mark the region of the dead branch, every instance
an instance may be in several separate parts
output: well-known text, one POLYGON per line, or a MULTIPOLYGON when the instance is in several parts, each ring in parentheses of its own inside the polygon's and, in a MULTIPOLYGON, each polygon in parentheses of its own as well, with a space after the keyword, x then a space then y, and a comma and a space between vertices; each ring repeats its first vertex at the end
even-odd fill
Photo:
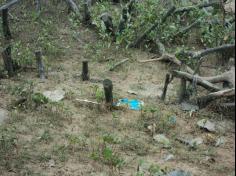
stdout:
POLYGON ((17 3, 21 1, 19 0, 13 0, 0 7, 0 11, 2 11, 4 9, 8 9, 17 3))
POLYGON ((217 52, 221 52, 233 50, 235 49, 235 44, 224 44, 226 45, 217 46, 219 47, 210 48, 203 50, 195 52, 191 51, 184 51, 181 53, 187 55, 193 59, 199 59, 207 55, 212 54, 217 52))
MULTIPOLYGON (((160 58, 155 59, 143 60, 138 62, 143 63, 158 61, 166 61, 171 62, 179 66, 183 66, 183 63, 173 55, 167 54, 165 54, 160 57, 160 58)), ((194 72, 190 67, 186 66, 185 67, 188 73, 193 74, 194 72)))
POLYGON ((197 102, 199 106, 200 107, 202 108, 207 106, 210 103, 215 100, 228 97, 234 97, 235 95, 235 88, 230 89, 222 90, 212 93, 208 94, 207 96, 199 97, 197 100, 197 102))
POLYGON ((200 26, 200 19, 197 19, 197 20, 188 26, 182 29, 172 37, 175 38, 184 34, 185 34, 193 28, 198 26, 199 24, 200 26))
POLYGON ((109 71, 114 71, 116 68, 125 63, 128 61, 129 61, 129 59, 125 59, 117 63, 113 66, 110 68, 109 67, 109 71))
POLYGON ((216 92, 222 90, 219 87, 205 80, 201 77, 197 75, 192 75, 188 73, 180 71, 173 70, 175 71, 172 71, 173 76, 179 78, 184 79, 188 81, 193 82, 193 81, 198 85, 199 85, 212 92, 216 92))
POLYGON ((205 3, 192 6, 183 7, 176 9, 174 13, 179 13, 188 12, 192 11, 196 9, 200 9, 214 6, 220 6, 220 3, 218 1, 214 1, 216 2, 205 3))

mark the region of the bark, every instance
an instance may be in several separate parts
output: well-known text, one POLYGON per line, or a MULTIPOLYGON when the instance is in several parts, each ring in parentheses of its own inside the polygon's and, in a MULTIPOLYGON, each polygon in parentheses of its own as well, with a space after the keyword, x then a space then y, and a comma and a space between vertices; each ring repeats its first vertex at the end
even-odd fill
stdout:
POLYGON ((11 55, 11 46, 8 46, 2 53, 2 57, 4 62, 4 66, 8 73, 9 78, 10 77, 13 77, 15 74, 14 65, 11 55))
POLYGON ((6 40, 8 40, 12 39, 12 37, 9 26, 8 17, 8 8, 6 8, 2 10, 2 24, 4 36, 6 40))

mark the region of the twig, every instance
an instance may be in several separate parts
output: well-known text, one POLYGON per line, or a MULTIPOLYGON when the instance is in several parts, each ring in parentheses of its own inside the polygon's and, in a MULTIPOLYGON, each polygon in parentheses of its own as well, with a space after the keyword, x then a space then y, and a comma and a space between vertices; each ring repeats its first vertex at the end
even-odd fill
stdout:
POLYGON ((116 68, 125 63, 128 61, 129 61, 129 59, 125 59, 117 63, 113 66, 110 68, 109 67, 109 71, 114 71, 116 68))

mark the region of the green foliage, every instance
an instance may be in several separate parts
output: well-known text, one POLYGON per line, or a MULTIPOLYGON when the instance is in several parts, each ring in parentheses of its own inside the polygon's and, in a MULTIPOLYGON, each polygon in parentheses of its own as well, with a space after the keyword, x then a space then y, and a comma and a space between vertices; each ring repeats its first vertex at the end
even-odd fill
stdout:
POLYGON ((28 43, 26 46, 20 41, 18 41, 14 43, 12 52, 12 56, 14 60, 15 60, 18 65, 22 67, 31 66, 36 63, 35 59, 35 55, 34 57, 33 53, 30 48, 30 46, 28 43))

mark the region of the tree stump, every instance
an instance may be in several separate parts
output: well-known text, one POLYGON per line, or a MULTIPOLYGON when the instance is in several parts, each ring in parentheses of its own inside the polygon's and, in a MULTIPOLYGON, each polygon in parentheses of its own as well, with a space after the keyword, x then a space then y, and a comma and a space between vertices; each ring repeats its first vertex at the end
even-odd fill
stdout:
POLYGON ((88 81, 89 79, 89 74, 88 61, 86 60, 84 60, 82 64, 82 80, 84 81, 88 81))
POLYGON ((9 26, 8 17, 8 8, 6 8, 2 10, 2 21, 3 33, 6 40, 8 40, 12 39, 12 37, 9 26))
POLYGON ((35 53, 36 59, 38 70, 39 75, 40 79, 44 80, 45 78, 45 69, 42 58, 42 52, 40 51, 36 51, 35 53))
POLYGON ((113 89, 113 85, 111 80, 107 79, 106 78, 103 82, 104 90, 105 94, 105 98, 106 102, 109 106, 112 106, 113 102, 113 91, 112 93, 113 89))
POLYGON ((4 66, 8 73, 9 78, 10 77, 14 76, 14 66, 13 61, 11 55, 11 46, 8 46, 2 53, 2 57, 4 62, 4 66))
POLYGON ((181 81, 180 89, 179 92, 180 90, 179 95, 179 101, 178 99, 179 103, 182 103, 185 99, 186 101, 187 95, 187 83, 186 79, 182 78, 181 81))
POLYGON ((91 23, 91 16, 89 8, 89 4, 88 0, 84 0, 83 7, 83 23, 86 25, 90 25, 91 23))
POLYGON ((166 74, 165 84, 164 85, 163 92, 161 98, 161 100, 165 101, 163 100, 165 100, 168 87, 168 86, 170 82, 170 74, 168 74, 170 73, 166 74))

